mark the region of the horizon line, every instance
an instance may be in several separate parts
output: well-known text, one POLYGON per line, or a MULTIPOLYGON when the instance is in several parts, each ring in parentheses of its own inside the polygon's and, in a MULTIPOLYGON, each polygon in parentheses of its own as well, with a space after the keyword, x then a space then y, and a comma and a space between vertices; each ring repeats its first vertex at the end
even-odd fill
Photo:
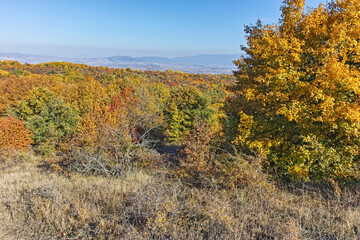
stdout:
POLYGON ((183 57, 207 56, 227 56, 238 55, 240 56, 244 53, 221 53, 217 54, 213 53, 203 53, 191 55, 184 55, 172 57, 163 56, 159 55, 142 55, 136 56, 127 54, 121 55, 122 54, 114 55, 110 55, 102 57, 76 57, 64 56, 60 56, 49 54, 34 54, 18 52, 12 52, 0 51, 0 54, 14 54, 31 56, 44 57, 68 58, 71 59, 98 59, 116 57, 120 56, 123 57, 130 57, 135 58, 150 57, 148 58, 154 57, 170 59, 173 59, 183 57))

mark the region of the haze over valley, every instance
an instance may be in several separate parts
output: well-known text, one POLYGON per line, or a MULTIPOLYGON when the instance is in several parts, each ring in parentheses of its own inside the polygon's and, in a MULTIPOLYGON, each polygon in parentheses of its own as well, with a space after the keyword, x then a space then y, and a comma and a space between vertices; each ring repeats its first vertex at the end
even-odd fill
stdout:
POLYGON ((180 71, 189 73, 218 74, 231 74, 236 68, 232 61, 237 60, 240 56, 240 54, 229 54, 215 55, 205 54, 190 56, 169 58, 165 57, 147 56, 143 57, 121 56, 90 58, 80 58, 60 57, 40 55, 36 55, 13 53, 0 53, 0 60, 11 60, 18 61, 21 63, 28 63, 33 64, 51 62, 68 62, 85 64, 91 66, 104 66, 114 68, 128 68, 142 70, 162 71, 169 70, 180 71))

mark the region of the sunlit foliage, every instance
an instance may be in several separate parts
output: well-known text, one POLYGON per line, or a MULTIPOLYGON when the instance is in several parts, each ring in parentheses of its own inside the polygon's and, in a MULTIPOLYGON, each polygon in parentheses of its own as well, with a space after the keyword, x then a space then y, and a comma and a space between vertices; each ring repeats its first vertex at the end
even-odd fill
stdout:
POLYGON ((27 96, 30 91, 34 88, 45 86, 50 86, 50 81, 48 77, 38 75, 18 76, 11 75, 0 81, 0 115, 6 115, 6 109, 11 106, 16 106, 17 102, 27 96))
POLYGON ((360 108, 360 87, 359 82, 360 72, 360 2, 356 0, 346 0, 333 2, 327 5, 320 5, 317 9, 304 10, 304 0, 286 0, 282 8, 282 15, 278 25, 263 25, 260 21, 254 26, 246 27, 248 46, 243 48, 247 55, 235 62, 239 69, 235 74, 238 79, 237 86, 232 90, 237 97, 238 133, 234 143, 250 151, 267 157, 269 168, 282 175, 292 179, 319 180, 326 178, 349 179, 358 171, 359 164, 360 108))

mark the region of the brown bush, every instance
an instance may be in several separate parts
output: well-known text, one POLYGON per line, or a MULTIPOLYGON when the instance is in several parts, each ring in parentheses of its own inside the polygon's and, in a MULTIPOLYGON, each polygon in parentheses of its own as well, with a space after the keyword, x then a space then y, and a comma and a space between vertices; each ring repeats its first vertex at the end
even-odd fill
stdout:
POLYGON ((206 124, 201 123, 197 123, 187 136, 185 142, 185 148, 179 153, 180 159, 180 166, 178 172, 182 177, 194 182, 195 183, 201 181, 210 175, 212 170, 213 159, 211 155, 211 149, 210 145, 213 133, 211 132, 210 127, 206 124))
POLYGON ((183 180, 196 186, 207 185, 215 182, 221 186, 222 188, 229 189, 256 187, 261 186, 265 190, 270 192, 274 191, 274 184, 268 179, 268 175, 264 174, 261 164, 262 160, 260 157, 252 157, 237 153, 231 154, 216 146, 215 139, 216 138, 209 125, 201 123, 197 123, 193 129, 187 136, 185 143, 185 148, 180 152, 179 157, 180 166, 177 169, 177 173, 183 180))
POLYGON ((24 126, 24 122, 11 116, 9 116, 5 118, 0 118, 0 149, 27 150, 31 143, 32 143, 31 136, 31 132, 27 129, 24 126))

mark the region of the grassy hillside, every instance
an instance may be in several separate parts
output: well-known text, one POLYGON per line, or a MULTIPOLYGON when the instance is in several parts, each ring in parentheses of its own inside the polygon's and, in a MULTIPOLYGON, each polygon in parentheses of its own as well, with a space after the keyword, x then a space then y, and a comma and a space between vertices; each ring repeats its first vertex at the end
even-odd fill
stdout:
POLYGON ((360 194, 355 182, 346 186, 340 185, 331 179, 318 184, 300 182, 296 183, 284 182, 275 175, 267 174, 263 164, 267 160, 259 156, 240 153, 231 148, 226 130, 232 125, 231 115, 227 115, 233 105, 228 88, 234 85, 234 76, 188 74, 170 71, 164 72, 146 72, 127 69, 114 69, 66 63, 53 63, 33 65, 5 61, 0 63, 0 109, 3 117, 0 128, 1 136, 0 181, 1 223, 0 238, 5 239, 222 239, 355 239, 359 236, 360 216, 360 194))

